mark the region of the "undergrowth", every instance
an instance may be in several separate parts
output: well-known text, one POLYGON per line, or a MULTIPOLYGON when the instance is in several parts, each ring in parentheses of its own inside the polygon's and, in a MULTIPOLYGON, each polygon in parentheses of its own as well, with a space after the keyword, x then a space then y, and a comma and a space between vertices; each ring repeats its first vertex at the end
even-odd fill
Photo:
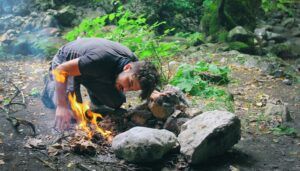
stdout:
POLYGON ((177 72, 174 76, 170 82, 171 84, 180 88, 184 92, 192 96, 197 96, 201 97, 210 101, 206 106, 206 110, 220 109, 222 107, 229 111, 234 111, 234 109, 231 96, 225 90, 225 88, 220 86, 228 83, 229 81, 228 75, 229 71, 230 71, 228 67, 220 67, 214 64, 210 64, 202 61, 198 62, 194 65, 187 64, 183 64, 179 67, 177 72))

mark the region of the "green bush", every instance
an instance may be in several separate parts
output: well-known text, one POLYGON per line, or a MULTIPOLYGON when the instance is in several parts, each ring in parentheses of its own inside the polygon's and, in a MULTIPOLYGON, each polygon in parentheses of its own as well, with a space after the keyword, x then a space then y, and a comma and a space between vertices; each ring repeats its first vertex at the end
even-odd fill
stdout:
POLYGON ((205 42, 205 35, 202 33, 198 32, 192 33, 183 32, 179 32, 174 35, 177 37, 181 37, 186 39, 187 41, 187 45, 190 46, 196 46, 201 44, 205 42))
POLYGON ((274 135, 283 135, 296 136, 297 134, 296 130, 294 128, 283 125, 278 125, 280 126, 271 129, 271 131, 272 131, 274 135))
POLYGON ((172 29, 165 30, 163 35, 159 36, 155 36, 154 29, 160 25, 164 24, 164 22, 158 23, 151 25, 146 24, 146 19, 143 15, 139 16, 134 16, 136 15, 128 10, 124 11, 123 8, 119 8, 118 12, 109 14, 103 16, 92 19, 87 19, 83 20, 81 24, 77 27, 76 27, 71 31, 67 33, 64 37, 69 41, 75 40, 78 37, 100 37, 108 39, 119 42, 127 46, 137 54, 141 59, 154 57, 155 56, 165 57, 169 56, 173 56, 179 49, 178 45, 174 42, 159 42, 165 35, 172 31, 172 29))
POLYGON ((220 77, 219 83, 228 83, 229 79, 228 78, 229 68, 225 67, 220 67, 213 64, 209 64, 204 62, 199 62, 194 65, 187 64, 183 64, 179 67, 177 72, 172 79, 170 83, 180 88, 184 92, 190 95, 195 96, 199 96, 200 98, 204 98, 208 100, 208 102, 205 106, 204 110, 226 110, 234 112, 233 97, 224 90, 224 88, 220 88, 214 84, 219 84, 212 81, 208 79, 203 79, 202 74, 208 75, 207 74, 216 76, 220 77))
POLYGON ((252 51, 250 46, 245 43, 236 41, 234 42, 232 42, 228 43, 230 51, 231 50, 236 50, 240 52, 248 53, 252 51))
POLYGON ((208 80, 203 80, 203 77, 200 76, 204 73, 219 76, 223 79, 219 81, 224 83, 228 81, 228 75, 229 69, 226 67, 219 67, 213 64, 208 64, 204 62, 197 62, 196 65, 183 64, 179 67, 177 72, 170 82, 171 84, 176 86, 180 88, 182 91, 191 95, 200 96, 207 98, 214 97, 220 97, 226 95, 225 91, 209 84, 211 82, 208 80))
POLYGON ((218 35, 218 39, 217 37, 218 41, 219 42, 226 42, 227 41, 228 33, 226 30, 222 30, 224 31, 219 31, 217 35, 218 35))
POLYGON ((277 11, 282 11, 286 12, 291 15, 292 13, 290 9, 288 8, 288 4, 292 3, 292 1, 290 0, 262 0, 262 8, 266 14, 267 13, 277 11))

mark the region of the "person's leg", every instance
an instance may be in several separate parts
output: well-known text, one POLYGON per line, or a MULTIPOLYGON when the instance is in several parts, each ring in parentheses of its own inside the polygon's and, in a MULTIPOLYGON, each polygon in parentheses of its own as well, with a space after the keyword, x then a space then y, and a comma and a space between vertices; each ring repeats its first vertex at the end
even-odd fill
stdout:
POLYGON ((56 107, 56 106, 53 100, 55 89, 55 81, 51 78, 53 78, 51 72, 51 70, 49 70, 49 72, 46 76, 45 74, 44 81, 44 87, 41 94, 41 99, 43 103, 47 108, 51 109, 55 109, 56 107))
POLYGON ((63 63, 64 59, 64 58, 60 53, 60 51, 58 51, 56 55, 55 55, 50 63, 50 66, 47 74, 44 79, 44 87, 42 92, 41 99, 43 103, 47 108, 54 109, 56 108, 55 99, 56 99, 55 94, 55 82, 54 77, 52 74, 52 70, 56 68, 59 64, 63 63))

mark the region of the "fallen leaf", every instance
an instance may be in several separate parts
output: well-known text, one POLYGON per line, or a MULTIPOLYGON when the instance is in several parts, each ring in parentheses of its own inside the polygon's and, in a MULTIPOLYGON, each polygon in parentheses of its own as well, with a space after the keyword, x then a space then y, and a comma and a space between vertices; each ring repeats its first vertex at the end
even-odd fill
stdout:
POLYGON ((75 163, 71 162, 69 163, 68 163, 67 167, 69 168, 73 166, 74 164, 75 163))
POLYGON ((257 101, 256 106, 261 107, 263 106, 263 103, 262 102, 258 102, 257 101))
POLYGON ((51 156, 56 156, 59 152, 60 150, 51 146, 48 148, 48 155, 51 156))
POLYGON ((30 148, 44 149, 46 148, 45 144, 42 143, 42 140, 34 138, 30 138, 27 140, 27 144, 26 142, 25 147, 30 148))
POLYGON ((230 166, 230 171, 239 171, 239 169, 231 165, 230 166))

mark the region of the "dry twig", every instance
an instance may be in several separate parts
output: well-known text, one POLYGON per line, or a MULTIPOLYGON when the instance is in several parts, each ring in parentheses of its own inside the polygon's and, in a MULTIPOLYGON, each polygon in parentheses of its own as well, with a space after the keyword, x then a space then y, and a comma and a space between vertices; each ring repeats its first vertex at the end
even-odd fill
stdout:
POLYGON ((49 162, 38 157, 34 157, 40 161, 45 165, 54 170, 58 170, 55 164, 49 162))
POLYGON ((13 83, 10 81, 6 81, 11 84, 15 89, 14 95, 8 100, 7 104, 5 104, 2 106, 0 106, 0 109, 4 111, 6 119, 11 122, 16 131, 19 132, 19 126, 22 125, 27 126, 31 128, 33 132, 33 136, 37 135, 36 134, 36 130, 34 124, 26 120, 21 119, 11 116, 10 117, 11 109, 11 105, 21 105, 25 107, 26 109, 25 98, 23 92, 13 83), (22 102, 13 102, 16 97, 18 97, 19 94, 21 94, 22 98, 22 102))

